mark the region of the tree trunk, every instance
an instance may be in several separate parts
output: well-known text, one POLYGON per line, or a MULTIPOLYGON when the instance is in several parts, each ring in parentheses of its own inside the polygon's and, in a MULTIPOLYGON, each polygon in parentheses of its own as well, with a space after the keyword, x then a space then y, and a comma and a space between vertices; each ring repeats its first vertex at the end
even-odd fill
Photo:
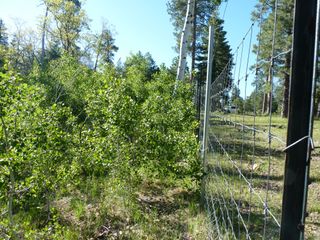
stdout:
POLYGON ((290 52, 286 54, 285 63, 285 71, 284 82, 283 99, 283 103, 281 115, 283 118, 287 118, 288 116, 289 95, 289 90, 290 74, 289 76, 291 61, 291 52, 290 52))
POLYGON ((196 48, 196 22, 197 8, 197 4, 196 0, 194 0, 193 12, 194 16, 193 25, 193 34, 192 51, 191 68, 190 75, 190 79, 191 85, 194 81, 194 74, 195 66, 196 48))
POLYGON ((42 33, 42 41, 41 56, 41 64, 42 68, 44 67, 44 63, 45 51, 45 38, 46 28, 47 22, 48 10, 48 6, 46 9, 45 16, 43 24, 42 33))
POLYGON ((181 35, 180 50, 178 66, 177 75, 177 80, 183 80, 184 78, 186 63, 187 54, 188 42, 190 36, 191 30, 191 25, 193 21, 194 14, 193 12, 194 8, 193 5, 193 1, 189 0, 188 1, 187 9, 183 30, 181 35))
POLYGON ((47 187, 46 192, 46 203, 47 217, 47 221, 48 223, 51 219, 51 203, 50 196, 50 192, 47 187))
MULTIPOLYGON (((15 182, 14 177, 14 175, 12 167, 10 167, 9 172, 10 182, 9 187, 8 198, 8 208, 9 222, 12 227, 13 224, 13 205, 14 187, 15 182)), ((2 128, 4 130, 5 146, 5 151, 6 155, 8 153, 9 145, 9 139, 6 125, 4 120, 2 116, 0 116, 2 128)))
POLYGON ((319 99, 316 105, 316 112, 315 110, 316 113, 316 117, 319 118, 320 116, 320 101, 319 99))
POLYGON ((13 169, 10 169, 10 179, 9 192, 8 209, 10 225, 13 225, 13 198, 15 189, 14 187, 15 183, 13 169))
POLYGON ((94 66, 94 71, 98 70, 97 69, 97 67, 99 59, 99 51, 96 56, 96 58, 94 66))
POLYGON ((273 99, 273 93, 271 90, 268 94, 268 105, 267 114, 273 113, 272 112, 272 108, 273 102, 272 104, 273 100, 272 97, 273 99))
MULTIPOLYGON (((263 96, 262 107, 262 114, 266 114, 268 110, 268 102, 269 104, 268 97, 268 92, 264 92, 263 96)), ((269 83, 269 77, 267 77, 266 81, 266 85, 270 84, 269 83)))
POLYGON ((269 71, 266 83, 267 89, 266 88, 267 92, 264 94, 263 105, 263 114, 268 114, 272 113, 272 106, 273 88, 273 62, 270 63, 269 71))

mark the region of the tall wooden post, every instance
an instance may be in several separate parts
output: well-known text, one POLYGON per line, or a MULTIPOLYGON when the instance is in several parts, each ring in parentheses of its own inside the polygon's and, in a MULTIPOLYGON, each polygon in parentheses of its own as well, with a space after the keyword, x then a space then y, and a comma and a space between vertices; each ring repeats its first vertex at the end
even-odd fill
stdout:
POLYGON ((290 95, 288 125, 287 144, 285 169, 284 192, 283 196, 282 215, 280 238, 282 240, 293 240, 304 239, 304 226, 305 222, 308 184, 310 163, 311 143, 313 115, 313 101, 315 82, 315 66, 317 51, 318 22, 319 10, 319 3, 317 6, 317 0, 295 0, 295 9, 293 42, 292 63, 290 83, 290 95), (298 139, 302 141, 297 143, 298 139))

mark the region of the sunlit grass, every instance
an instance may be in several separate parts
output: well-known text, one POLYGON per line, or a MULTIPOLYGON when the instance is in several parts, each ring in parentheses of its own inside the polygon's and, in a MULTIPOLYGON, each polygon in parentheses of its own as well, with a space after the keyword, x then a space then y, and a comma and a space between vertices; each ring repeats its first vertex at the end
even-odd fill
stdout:
MULTIPOLYGON (((234 231, 235 236, 239 239, 245 239, 246 235, 244 225, 248 228, 251 239, 258 239, 262 238, 264 228, 266 228, 266 235, 267 239, 278 239, 280 229, 277 225, 276 221, 281 222, 281 213, 285 156, 282 150, 286 147, 287 123, 288 120, 277 116, 272 116, 270 125, 269 126, 270 116, 245 116, 237 114, 226 114, 219 112, 215 112, 211 114, 210 126, 210 140, 212 143, 211 152, 208 156, 208 161, 209 177, 207 179, 207 196, 213 197, 216 201, 216 211, 221 214, 220 219, 220 226, 225 234, 233 234, 229 232, 234 231), (268 210, 275 216, 275 221, 270 214, 264 215, 264 203, 267 199, 268 210), (227 212, 231 213, 237 217, 232 218, 233 229, 228 223, 227 212), (269 148, 268 137, 269 127, 273 137, 269 148), (218 208, 224 200, 229 210, 218 208), (242 219, 246 222, 243 224, 240 222, 236 211, 240 211, 242 219), (253 191, 251 191, 248 182, 252 185, 253 191), (252 128, 257 129, 255 136, 252 128), (241 171, 243 175, 238 174, 241 171), (265 225, 265 217, 267 220, 265 225)), ((319 184, 320 176, 319 165, 319 152, 315 150, 311 170, 311 178, 313 181, 309 189, 308 210, 311 216, 307 219, 306 236, 307 239, 315 239, 314 236, 320 236, 319 223, 320 197, 319 192, 320 188, 319 184)), ((316 120, 314 124, 314 139, 320 136, 320 121, 316 120)), ((215 224, 211 227, 216 228, 215 224)), ((317 147, 317 139, 315 143, 317 147)))

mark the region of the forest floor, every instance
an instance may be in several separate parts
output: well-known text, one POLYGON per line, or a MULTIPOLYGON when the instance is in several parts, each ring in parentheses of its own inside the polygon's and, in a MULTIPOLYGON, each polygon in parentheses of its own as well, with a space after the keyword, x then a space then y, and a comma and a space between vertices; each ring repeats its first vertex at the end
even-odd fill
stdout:
POLYGON ((196 186, 192 187, 185 187, 185 183, 168 179, 164 180, 145 180, 137 187, 133 188, 128 184, 110 179, 106 181, 104 178, 94 178, 85 180, 74 189, 69 189, 68 193, 62 194, 54 204, 62 226, 64 225, 63 234, 59 236, 68 239, 181 239, 189 240, 194 239, 207 239, 206 218, 205 213, 200 209, 199 202, 200 193, 196 186))

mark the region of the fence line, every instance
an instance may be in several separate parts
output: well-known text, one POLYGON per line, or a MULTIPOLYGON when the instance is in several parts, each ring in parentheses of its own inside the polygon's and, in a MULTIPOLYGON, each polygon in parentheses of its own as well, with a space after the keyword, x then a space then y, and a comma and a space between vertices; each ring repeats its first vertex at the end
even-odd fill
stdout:
MULTIPOLYGON (((233 58, 229 60, 223 69, 207 88, 206 97, 203 92, 200 98, 202 115, 205 115, 206 131, 199 134, 205 135, 202 149, 206 152, 204 162, 204 168, 206 172, 204 180, 204 192, 206 207, 210 221, 209 239, 279 239, 289 239, 283 236, 291 236, 290 230, 284 222, 289 221, 291 228, 296 228, 293 236, 299 235, 299 239, 304 238, 304 228, 307 196, 308 190, 310 154, 314 146, 312 139, 312 124, 313 96, 315 85, 318 45, 315 48, 313 68, 308 65, 313 72, 311 89, 312 89, 308 133, 295 137, 289 136, 288 145, 286 138, 286 122, 272 115, 275 71, 274 62, 288 56, 287 54, 299 55, 294 47, 280 52, 276 47, 278 11, 282 5, 275 0, 274 6, 270 6, 268 0, 261 4, 260 15, 252 24, 233 53, 233 58), (300 219, 293 223, 288 216, 296 217, 286 205, 281 203, 282 199, 291 206, 299 203, 297 199, 293 205, 286 195, 295 196, 290 193, 283 193, 293 186, 288 187, 291 169, 285 169, 284 158, 285 152, 291 152, 302 144, 307 144, 306 166, 299 162, 299 166, 305 170, 304 178, 299 183, 299 191, 291 190, 289 191, 300 193, 303 189, 303 200, 300 219), (273 8, 273 24, 270 57, 262 58, 261 53, 261 43, 263 16, 266 5, 273 8), (250 63, 254 27, 257 22, 260 27, 257 34, 259 42, 256 46, 256 61, 252 69, 249 69, 250 63), (264 90, 262 102, 258 103, 258 81, 262 80, 260 74, 262 70, 267 75, 266 84, 269 88, 264 90), (254 90, 248 99, 248 85, 249 79, 254 81, 254 90), (263 104, 262 113, 267 110, 267 115, 258 114, 258 107, 263 104), (206 98, 206 108, 210 110, 204 113, 204 102, 206 98), (286 184, 284 189, 284 173, 286 177, 286 184), (248 51, 246 59, 244 56, 246 49, 248 51)), ((317 0, 317 17, 315 35, 310 37, 311 33, 298 35, 307 35, 309 42, 313 41, 313 36, 318 42, 319 26, 320 0, 317 0)), ((287 153, 286 167, 290 166, 300 176, 296 163, 289 162, 287 153)), ((315 13, 315 1, 308 5, 308 11, 315 13)), ((309 73, 293 68, 299 74, 307 77, 309 73)), ((305 103, 310 100, 298 95, 305 103)), ((298 150, 299 154, 304 151, 303 147, 298 150)), ((201 124, 204 125, 203 118, 200 118, 201 124)), ((299 0, 299 6, 304 3, 299 0)), ((292 114, 297 117, 297 113, 292 114)))
MULTIPOLYGON (((279 206, 282 189, 283 162, 281 161, 283 154, 280 150, 287 146, 283 137, 273 132, 273 126, 279 123, 273 123, 272 108, 272 98, 269 102, 269 116, 261 117, 257 113, 256 93, 253 104, 253 115, 249 115, 248 107, 245 100, 247 99, 249 78, 255 79, 255 93, 257 92, 257 82, 259 70, 262 66, 269 65, 269 79, 271 86, 270 92, 272 92, 273 78, 273 61, 288 53, 291 49, 275 54, 274 46, 276 35, 277 13, 274 17, 274 26, 272 39, 273 45, 269 59, 263 60, 260 55, 260 43, 258 43, 256 62, 253 69, 249 70, 255 23, 260 26, 258 34, 261 36, 262 11, 267 5, 261 5, 261 16, 252 23, 237 47, 233 54, 235 60, 230 59, 221 72, 214 80, 208 93, 211 106, 208 124, 208 139, 206 159, 204 161, 207 171, 205 179, 205 201, 211 228, 208 238, 229 239, 275 239, 279 237, 281 224, 280 220, 281 210, 279 206), (234 103, 235 111, 228 113, 231 99, 234 103), (243 97, 244 101, 241 105, 240 86, 244 92, 243 97), (259 121, 266 123, 267 129, 263 129, 259 121), (243 56, 247 50, 246 58, 243 56)), ((277 9, 277 0, 273 8, 277 9)), ((203 106, 204 98, 201 98, 203 106)))

